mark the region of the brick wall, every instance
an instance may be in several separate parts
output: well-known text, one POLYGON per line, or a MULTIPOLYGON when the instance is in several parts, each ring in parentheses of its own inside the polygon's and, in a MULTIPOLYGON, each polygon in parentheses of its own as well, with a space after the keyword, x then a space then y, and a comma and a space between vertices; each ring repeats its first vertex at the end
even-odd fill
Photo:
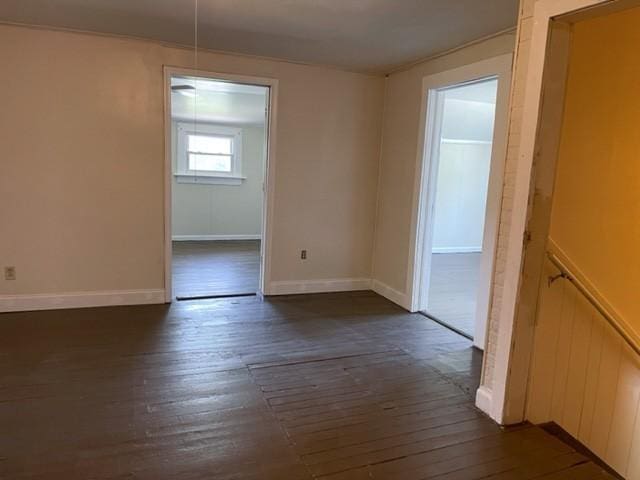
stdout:
POLYGON ((517 167, 517 160, 523 109, 527 67, 529 58, 534 0, 521 0, 516 47, 514 73, 512 83, 511 101, 507 153, 504 182, 503 201, 500 222, 495 268, 492 303, 489 317, 488 338, 485 365, 483 375, 483 385, 491 391, 493 385, 496 349, 499 331, 499 319, 502 303, 502 296, 504 281, 504 273, 506 265, 507 243, 513 209, 513 197, 517 167))

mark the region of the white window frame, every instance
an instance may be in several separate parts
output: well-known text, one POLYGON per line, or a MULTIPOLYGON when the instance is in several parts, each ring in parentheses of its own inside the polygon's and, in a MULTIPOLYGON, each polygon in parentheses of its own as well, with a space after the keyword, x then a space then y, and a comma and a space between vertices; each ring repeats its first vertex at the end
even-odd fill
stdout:
POLYGON ((176 122, 176 169, 174 175, 178 183, 222 184, 227 185, 240 185, 246 177, 242 177, 242 128, 230 127, 208 124, 195 124, 191 122, 176 122), (231 169, 230 173, 190 169, 188 161, 188 135, 200 135, 204 136, 211 135, 233 138, 232 146, 231 169))

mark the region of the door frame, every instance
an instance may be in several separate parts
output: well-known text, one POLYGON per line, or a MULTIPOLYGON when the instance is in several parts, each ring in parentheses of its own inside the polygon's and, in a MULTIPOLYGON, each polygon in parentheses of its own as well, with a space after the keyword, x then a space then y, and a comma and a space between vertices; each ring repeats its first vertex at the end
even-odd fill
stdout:
POLYGON ((427 246, 432 244, 437 167, 438 144, 433 140, 439 137, 438 126, 434 121, 442 107, 438 90, 494 78, 498 80, 495 119, 483 241, 483 251, 481 269, 481 281, 477 307, 474 346, 484 350, 486 341, 486 333, 492 287, 492 281, 502 197, 508 123, 509 96, 513 55, 506 54, 432 75, 423 78, 422 87, 420 124, 419 131, 416 181, 414 187, 414 200, 410 252, 408 262, 408 288, 412 313, 421 310, 425 303, 420 294, 428 287, 431 258, 427 246))
POLYGON ((235 83, 267 87, 268 93, 266 128, 266 139, 263 191, 263 207, 261 232, 260 275, 258 291, 259 296, 269 289, 271 278, 271 265, 274 209, 276 154, 276 140, 278 85, 278 80, 273 78, 209 71, 164 65, 163 70, 164 80, 163 84, 164 102, 164 148, 165 152, 164 165, 164 230, 163 234, 164 252, 164 277, 165 303, 171 303, 173 299, 172 284, 172 179, 173 175, 172 160, 171 129, 171 76, 176 75, 182 75, 213 79, 235 83))
MULTIPOLYGON (((528 0, 528 17, 520 20, 519 51, 524 49, 529 57, 519 65, 521 78, 516 82, 513 97, 518 97, 512 108, 522 111, 518 122, 513 121, 512 132, 519 137, 511 144, 516 159, 514 168, 511 194, 512 204, 503 241, 505 268, 502 274, 502 289, 500 309, 495 312, 492 328, 496 333, 494 342, 491 346, 492 365, 492 382, 479 388, 476 405, 500 424, 516 424, 524 421, 537 305, 537 290, 535 286, 540 279, 541 236, 546 233, 540 227, 540 214, 531 218, 539 175, 534 175, 534 162, 537 170, 551 161, 548 157, 554 155, 554 145, 558 141, 546 125, 542 125, 545 104, 550 111, 558 110, 548 107, 554 102, 564 102, 562 79, 547 77, 562 70, 570 49, 571 31, 569 27, 567 38, 561 40, 561 45, 554 44, 551 34, 558 23, 570 23, 592 16, 639 4, 637 0, 528 0), (532 34, 523 36, 523 30, 532 34)), ((539 173, 548 176, 549 172, 539 173)))

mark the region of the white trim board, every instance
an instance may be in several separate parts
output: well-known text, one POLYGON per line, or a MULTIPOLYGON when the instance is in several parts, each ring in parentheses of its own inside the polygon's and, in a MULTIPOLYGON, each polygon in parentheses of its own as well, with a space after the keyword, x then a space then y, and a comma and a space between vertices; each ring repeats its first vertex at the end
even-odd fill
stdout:
POLYGON ((353 291, 366 290, 371 290, 371 280, 368 278, 346 278, 342 279, 329 279, 307 280, 281 281, 272 281, 267 284, 265 290, 265 295, 282 295, 312 293, 323 293, 353 291))
POLYGON ((432 254, 438 254, 453 253, 451 254, 460 253, 482 253, 482 246, 473 246, 471 247, 432 247, 432 254))
POLYGON ((369 290, 374 292, 410 312, 411 303, 409 296, 377 280, 366 278, 347 278, 345 279, 332 279, 270 282, 267 286, 267 290, 266 295, 281 295, 315 293, 322 293, 356 291, 369 290))
MULTIPOLYGON (((164 289, 139 290, 78 292, 69 292, 54 294, 10 295, 0 296, 0 313, 63 309, 137 305, 160 304, 166 303, 164 289)), ((346 278, 344 279, 330 279, 287 281, 278 281, 267 284, 266 295, 283 295, 313 293, 345 292, 350 291, 371 290, 407 310, 410 306, 410 300, 408 296, 378 281, 367 278, 346 278)))
POLYGON ((411 301, 410 297, 406 294, 399 291, 383 283, 378 280, 371 280, 371 289, 376 293, 380 295, 403 308, 408 311, 411 311, 411 301))
POLYGON ((165 303, 165 289, 151 289, 146 290, 105 291, 91 292, 70 292, 51 294, 13 295, 6 295, 0 296, 0 313, 44 310, 83 308, 113 306, 160 304, 165 303))
MULTIPOLYGON (((167 303, 165 289, 152 289, 148 290, 110 290, 99 292, 76 292, 50 293, 27 295, 0 295, 0 313, 19 312, 26 312, 38 310, 57 310, 75 308, 113 307, 132 305, 147 305, 167 303)), ((371 290, 407 310, 410 302, 406 295, 378 281, 367 278, 337 278, 333 279, 307 280, 295 280, 271 282, 266 285, 266 295, 291 295, 309 293, 349 292, 361 290, 371 290)))
POLYGON ((480 386, 476 392, 476 406, 481 410, 485 412, 489 411, 491 407, 492 403, 492 391, 485 386, 480 386))
POLYGON ((172 241, 208 241, 231 240, 259 240, 263 237, 259 234, 234 234, 214 235, 205 235, 172 235, 172 241))
MULTIPOLYGON (((429 277, 421 275, 427 271, 432 247, 424 248, 432 243, 432 230, 429 225, 433 220, 432 212, 435 199, 434 170, 437 164, 431 161, 438 156, 430 149, 440 144, 433 140, 439 136, 436 126, 431 123, 437 112, 443 106, 435 92, 453 85, 481 81, 490 78, 498 78, 497 100, 493 144, 483 240, 487 247, 483 258, 481 270, 484 286, 482 294, 478 299, 478 313, 483 319, 488 315, 491 292, 490 288, 493 266, 493 254, 496 248, 506 150, 508 122, 507 118, 509 93, 513 55, 509 53, 452 69, 425 76, 422 82, 421 109, 416 162, 416 174, 413 189, 412 213, 409 254, 407 258, 407 294, 411 299, 411 311, 421 310, 420 292, 429 288, 423 288, 429 277)), ((486 327, 479 325, 475 336, 484 339, 486 327)))
POLYGON ((178 174, 174 174, 174 177, 177 183, 183 184, 206 185, 216 185, 237 186, 242 184, 246 179, 246 177, 240 176, 210 176, 212 175, 204 176, 192 175, 178 174))

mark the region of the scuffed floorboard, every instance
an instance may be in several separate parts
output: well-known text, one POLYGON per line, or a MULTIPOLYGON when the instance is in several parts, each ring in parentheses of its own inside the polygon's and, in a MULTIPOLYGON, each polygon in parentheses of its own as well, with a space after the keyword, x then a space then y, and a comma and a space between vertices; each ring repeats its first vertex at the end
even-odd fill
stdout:
POLYGON ((0 479, 216 479, 302 480, 307 479, 444 479, 607 478, 597 466, 543 430, 529 426, 502 430, 473 407, 472 396, 479 379, 481 355, 472 349, 470 342, 422 316, 409 314, 370 291, 342 294, 295 296, 271 299, 247 298, 182 303, 166 306, 122 307, 0 315, 0 479))

